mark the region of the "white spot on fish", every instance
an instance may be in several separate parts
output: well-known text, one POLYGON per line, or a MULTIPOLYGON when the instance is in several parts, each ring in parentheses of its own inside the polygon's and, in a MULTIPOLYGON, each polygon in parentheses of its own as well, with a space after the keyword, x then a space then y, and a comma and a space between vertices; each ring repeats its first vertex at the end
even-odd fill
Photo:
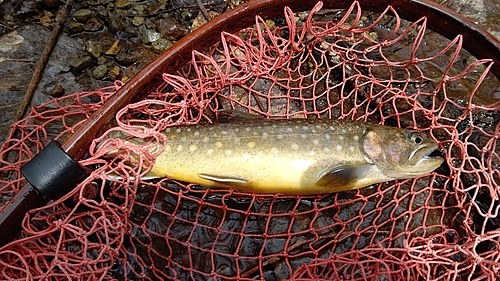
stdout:
POLYGON ((234 131, 235 132, 239 132, 239 128, 235 128, 234 131))
POLYGON ((193 152, 197 150, 197 146, 195 145, 190 145, 189 149, 191 153, 192 152, 193 152))
POLYGON ((245 159, 245 160, 250 158, 250 155, 248 153, 244 153, 243 155, 243 159, 245 159))
POLYGON ((176 133, 180 133, 182 131, 179 127, 177 130, 176 128, 176 133))
POLYGON ((272 127, 275 128, 278 126, 275 124, 273 124, 272 127))
POLYGON ((208 142, 209 140, 209 138, 208 137, 204 137, 203 140, 203 142, 208 142))
POLYGON ((350 146, 349 149, 351 152, 355 152, 353 151, 355 150, 353 146, 350 146))
POLYGON ((279 151, 276 147, 272 147, 271 149, 271 153, 278 153, 279 151))
POLYGON ((170 145, 166 145, 165 148, 166 151, 170 151, 171 149, 170 145))
POLYGON ((251 128, 247 127, 244 129, 248 132, 252 131, 251 130, 251 128))
POLYGON ((209 155, 213 154, 213 149, 208 149, 207 152, 208 156, 209 155))
POLYGON ((319 144, 319 140, 315 139, 312 141, 314 145, 318 145, 319 144))
POLYGON ((336 145, 336 149, 337 151, 341 151, 342 150, 342 146, 340 145, 336 145))
POLYGON ((217 142, 216 141, 215 146, 219 148, 222 147, 222 143, 221 142, 217 142))
POLYGON ((310 156, 314 156, 316 153, 314 151, 310 151, 309 154, 310 156))
POLYGON ((194 136, 199 136, 199 132, 197 131, 195 131, 194 134, 194 136))
POLYGON ((302 128, 303 130, 307 130, 310 129, 306 126, 303 126, 302 128))
POLYGON ((277 139, 283 139, 283 135, 277 135, 277 137, 276 135, 277 139))
POLYGON ((356 135, 354 135, 353 138, 356 142, 357 141, 359 140, 359 137, 356 135))
POLYGON ((289 126, 286 130, 289 132, 292 132, 294 130, 290 127, 289 126))
POLYGON ((306 139, 307 137, 307 135, 306 134, 302 134, 300 135, 302 139, 306 139))
POLYGON ((328 141, 331 137, 329 134, 326 134, 325 137, 328 141))
POLYGON ((262 135, 262 137, 263 139, 267 139, 268 138, 268 134, 264 132, 262 135))
POLYGON ((248 142, 247 146, 250 148, 256 147, 254 146, 256 145, 255 142, 248 142))
POLYGON ((187 128, 187 131, 190 132, 191 130, 191 128, 187 128))
POLYGON ((224 135, 228 134, 228 132, 224 130, 223 129, 220 133, 224 135))
POLYGON ((171 128, 166 128, 166 130, 164 130, 168 133, 171 132, 171 128))
POLYGON ((177 151, 181 151, 183 149, 182 145, 178 145, 177 150, 177 151))
POLYGON ((333 126, 329 126, 330 131, 331 130, 335 130, 335 127, 333 126))
POLYGON ((292 149, 294 150, 298 150, 299 148, 300 147, 296 144, 294 142, 291 146, 292 149))
POLYGON ((181 140, 182 141, 186 141, 188 139, 186 137, 182 137, 181 140))
POLYGON ((255 136, 259 134, 258 132, 253 132, 254 137, 255 136))
POLYGON ((324 147, 323 150, 325 152, 329 152, 330 150, 328 147, 324 147))
POLYGON ((231 156, 232 151, 231 150, 227 150, 226 149, 225 154, 229 156, 230 154, 231 156))
POLYGON ((344 137, 340 135, 338 138, 340 139, 338 140, 343 140, 344 138, 344 137))
POLYGON ((345 134, 347 132, 346 129, 342 129, 342 133, 345 134))

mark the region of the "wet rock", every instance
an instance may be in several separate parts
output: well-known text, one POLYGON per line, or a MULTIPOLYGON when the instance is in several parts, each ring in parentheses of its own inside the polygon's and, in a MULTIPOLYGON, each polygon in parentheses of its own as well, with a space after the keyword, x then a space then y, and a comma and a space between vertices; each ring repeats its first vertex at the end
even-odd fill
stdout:
MULTIPOLYGON (((161 37, 160 33, 150 29, 148 29, 144 27, 145 28, 141 28, 141 38, 143 43, 146 44, 153 42, 161 38, 161 37)), ((142 25, 141 27, 143 27, 142 25)))
POLYGON ((79 57, 75 58, 70 61, 70 65, 73 69, 77 71, 81 71, 85 69, 90 66, 92 62, 92 58, 89 56, 82 56, 84 57, 79 57))
POLYGON ((123 22, 120 20, 115 16, 110 15, 109 19, 108 20, 108 28, 111 33, 116 33, 124 30, 125 27, 123 22))
POLYGON ((120 67, 116 66, 114 66, 114 68, 113 66, 109 72, 109 75, 114 79, 116 79, 120 74, 120 67))
MULTIPOLYGON (((192 26, 192 30, 194 30, 198 28, 204 24, 207 23, 207 20, 204 15, 200 12, 197 16, 193 21, 192 26)), ((214 11, 209 11, 209 13, 210 19, 211 19, 219 15, 219 13, 214 11)))
POLYGON ((77 11, 76 11, 73 16, 77 21, 84 23, 88 21, 91 17, 92 12, 88 9, 81 9, 77 11))
POLYGON ((109 17, 108 12, 103 6, 98 6, 97 11, 96 9, 95 15, 98 19, 104 22, 107 22, 109 17))
POLYGON ((167 40, 163 38, 160 38, 160 39, 153 42, 151 46, 152 46, 153 53, 154 52, 158 54, 163 52, 165 50, 172 46, 172 41, 167 40))
POLYGON ((118 53, 115 57, 116 62, 121 65, 124 66, 128 66, 134 63, 138 59, 134 56, 129 54, 122 53, 118 53))
POLYGON ((128 0, 117 0, 115 3, 115 7, 119 9, 127 9, 131 8, 132 5, 130 1, 128 0))
POLYGON ((176 41, 183 37, 189 33, 189 29, 170 18, 165 18, 161 20, 157 26, 157 29, 163 38, 176 41))
POLYGON ((91 19, 87 21, 84 25, 84 29, 85 31, 94 32, 102 29, 103 25, 103 23, 96 18, 91 18, 91 19))
POLYGON ((143 24, 144 22, 144 17, 139 17, 137 16, 132 19, 132 24, 135 26, 139 26, 143 24))
POLYGON ((185 22, 189 22, 190 20, 194 18, 194 16, 189 10, 185 9, 183 9, 180 14, 180 16, 181 20, 185 22))
POLYGON ((95 42, 91 41, 89 41, 86 46, 85 50, 89 53, 95 58, 99 58, 101 56, 102 52, 102 46, 99 44, 95 42))
POLYGON ((105 53, 107 55, 116 55, 120 50, 119 46, 120 42, 120 40, 116 40, 113 44, 105 53))
POLYGON ((54 8, 59 6, 60 5, 60 1, 58 0, 42 0, 42 3, 47 6, 51 8, 54 8))
POLYGON ((76 22, 72 22, 67 25, 68 27, 68 32, 71 34, 75 34, 83 32, 84 28, 84 25, 81 23, 76 22))
POLYGON ((62 96, 66 93, 65 92, 64 88, 60 85, 55 85, 52 89, 50 93, 51 96, 57 98, 62 96))
POLYGON ((106 65, 99 65, 93 70, 92 75, 94 78, 99 80, 103 79, 106 75, 108 71, 108 69, 106 65))

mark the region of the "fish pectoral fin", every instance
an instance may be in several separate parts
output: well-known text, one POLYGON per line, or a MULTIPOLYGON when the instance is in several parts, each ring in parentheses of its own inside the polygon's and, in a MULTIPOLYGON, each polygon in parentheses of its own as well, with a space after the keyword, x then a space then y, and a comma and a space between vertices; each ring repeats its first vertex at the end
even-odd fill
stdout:
POLYGON ((317 182, 316 181, 316 185, 324 187, 353 187, 358 180, 366 177, 372 170, 375 165, 373 164, 343 164, 328 169, 321 173, 317 182))
POLYGON ((221 176, 217 175, 205 174, 198 174, 199 177, 208 180, 224 185, 245 186, 249 184, 249 181, 245 179, 237 177, 221 176))

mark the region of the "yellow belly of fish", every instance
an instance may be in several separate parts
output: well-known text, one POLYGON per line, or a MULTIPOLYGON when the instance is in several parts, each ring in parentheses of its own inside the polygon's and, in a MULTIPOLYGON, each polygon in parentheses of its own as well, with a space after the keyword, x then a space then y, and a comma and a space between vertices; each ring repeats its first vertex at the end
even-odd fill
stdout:
POLYGON ((259 193, 279 193, 293 195, 322 194, 354 189, 380 181, 376 174, 355 184, 348 186, 320 186, 316 184, 321 173, 327 169, 335 161, 312 157, 289 157, 270 154, 253 155, 246 152, 232 152, 233 155, 224 155, 220 157, 201 152, 195 157, 185 157, 181 154, 164 152, 157 159, 149 175, 155 177, 164 177, 208 187, 219 188, 234 188, 244 192, 259 193), (229 181, 219 181, 206 178, 213 176, 224 179, 229 181))

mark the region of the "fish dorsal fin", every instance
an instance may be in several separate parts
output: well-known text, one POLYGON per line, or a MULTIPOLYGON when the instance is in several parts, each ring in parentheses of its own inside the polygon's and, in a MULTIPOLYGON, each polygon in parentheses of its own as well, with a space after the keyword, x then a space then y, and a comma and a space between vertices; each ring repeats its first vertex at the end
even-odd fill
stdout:
POLYGON ((372 170, 375 165, 367 163, 359 164, 353 163, 355 164, 344 164, 335 166, 327 169, 321 173, 317 182, 316 183, 318 186, 335 188, 354 187, 357 181, 366 177, 372 170))
POLYGON ((256 121, 262 120, 266 120, 264 116, 252 114, 245 112, 227 109, 222 109, 224 110, 219 110, 217 113, 217 120, 215 120, 219 123, 230 123, 256 121))
POLYGON ((199 177, 208 180, 224 185, 245 186, 249 184, 249 181, 245 179, 238 177, 221 176, 217 175, 205 174, 198 174, 199 177))

